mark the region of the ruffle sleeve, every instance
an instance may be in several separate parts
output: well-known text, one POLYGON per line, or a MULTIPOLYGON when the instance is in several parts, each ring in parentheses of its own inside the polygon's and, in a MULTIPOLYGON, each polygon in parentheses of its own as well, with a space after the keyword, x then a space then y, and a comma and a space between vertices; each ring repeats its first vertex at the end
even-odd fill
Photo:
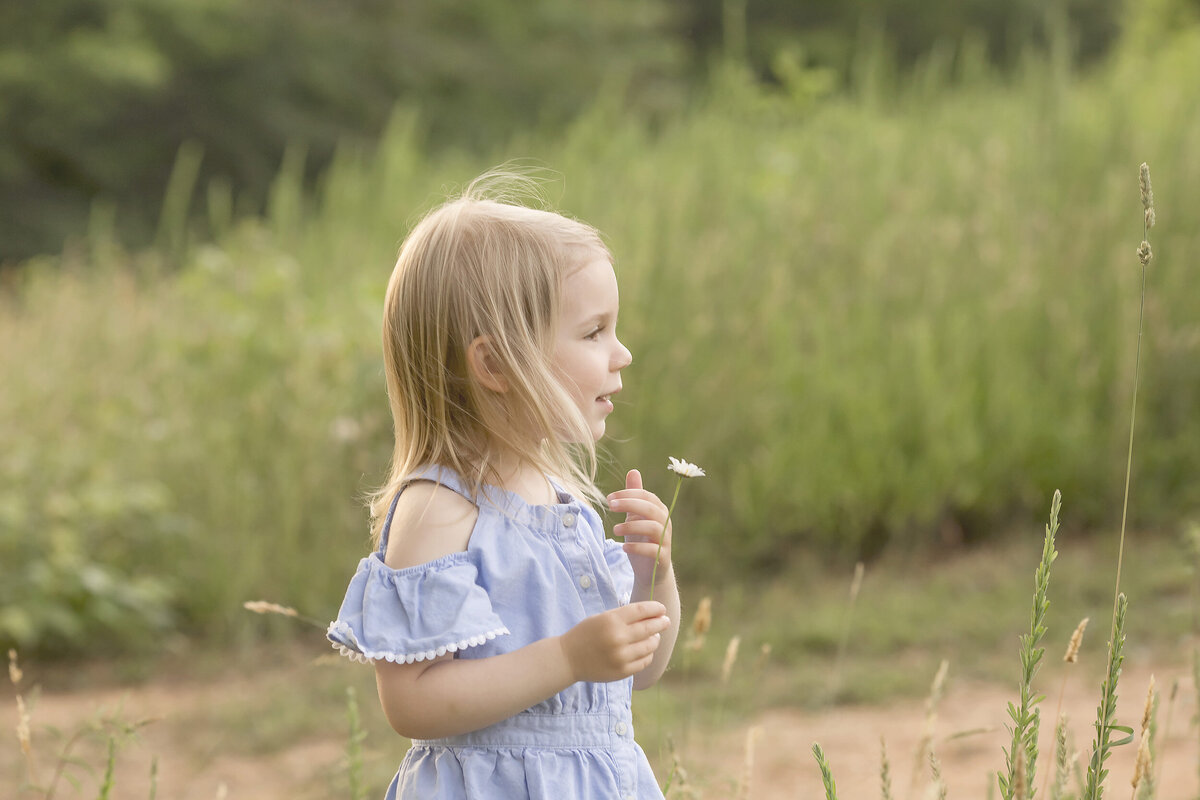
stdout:
POLYGON ((478 569, 465 552, 452 554, 427 564, 398 570, 388 567, 377 552, 363 559, 350 583, 337 618, 328 626, 327 637, 338 651, 353 660, 363 663, 381 660, 397 663, 411 663, 430 659, 482 644, 509 631, 494 610, 486 591, 478 582, 478 569))

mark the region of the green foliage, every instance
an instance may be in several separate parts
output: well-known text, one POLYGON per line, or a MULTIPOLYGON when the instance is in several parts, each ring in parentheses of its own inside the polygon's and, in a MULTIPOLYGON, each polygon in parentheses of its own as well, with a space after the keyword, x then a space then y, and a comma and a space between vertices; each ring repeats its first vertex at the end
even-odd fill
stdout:
POLYGON ((1055 548, 1055 539, 1059 526, 1059 515, 1061 508, 1061 494, 1055 490, 1052 500, 1049 522, 1046 527, 1042 555, 1035 576, 1035 584, 1029 632, 1020 637, 1021 678, 1020 683, 1020 706, 1009 703, 1008 711, 1012 724, 1009 729, 1012 735, 1011 745, 1005 751, 1007 775, 998 777, 1001 796, 1006 800, 1017 796, 1025 798, 1033 797, 1038 753, 1038 740, 1040 729, 1040 712, 1037 707, 1044 697, 1033 695, 1033 683, 1045 650, 1039 645, 1046 631, 1046 617, 1049 606, 1048 593, 1051 567, 1058 554, 1055 548), (1018 759, 1023 759, 1024 787, 1016 786, 1018 759))
MULTIPOLYGON (((982 65, 1019 70, 1031 52, 1064 51, 1068 60, 1092 62, 1108 51, 1118 28, 1119 0, 1062 0, 1047 6, 1037 2, 922 0, 811 2, 708 0, 596 0, 583 4, 557 0, 525 2, 486 0, 330 3, 325 0, 39 0, 0 7, 0 262, 60 248, 64 238, 82 235, 92 215, 118 206, 125 241, 148 242, 177 151, 186 145, 201 155, 198 187, 221 186, 241 214, 258 210, 288 146, 306 151, 310 178, 325 167, 341 142, 374 142, 394 107, 420 112, 432 146, 460 145, 482 153, 520 130, 557 131, 606 87, 618 86, 636 112, 662 118, 681 107, 691 90, 709 77, 712 63, 734 60, 757 79, 805 98, 845 86, 874 92, 890 72, 914 73, 922 83, 951 75, 966 79, 982 65)), ((1193 0, 1158 0, 1131 25, 1139 41, 1153 40, 1188 19, 1193 0)))
POLYGON ((1108 771, 1105 765, 1113 747, 1129 744, 1133 738, 1132 727, 1115 725, 1117 689, 1124 658, 1125 631, 1124 626, 1128 603, 1123 593, 1118 596, 1117 606, 1114 617, 1113 637, 1109 644, 1107 672, 1101 688, 1101 701, 1097 709, 1096 732, 1087 772, 1087 782, 1082 795, 1082 800, 1101 800, 1108 771), (1113 732, 1125 733, 1126 737, 1116 740, 1112 739, 1113 732))
MULTIPOLYGON (((1195 34, 1185 33, 1150 57, 1134 56, 1085 81, 1048 65, 1010 84, 982 78, 966 91, 908 86, 892 97, 804 98, 730 78, 702 105, 652 128, 605 93, 560 136, 523 136, 483 157, 428 152, 414 114, 395 113, 376 152, 345 145, 309 194, 303 148, 294 148, 273 180, 263 218, 239 218, 228 187, 213 184, 196 207, 220 236, 202 245, 189 231, 183 199, 162 208, 161 251, 126 254, 102 214, 78 249, 7 273, 0 317, 0 442, 0 639, 31 649, 128 648, 175 630, 218 638, 260 636, 276 629, 239 609, 247 599, 277 599, 316 617, 332 616, 350 569, 367 545, 360 494, 382 479, 391 444, 377 338, 382 295, 398 243, 419 214, 467 179, 509 156, 537 156, 567 178, 547 188, 552 202, 604 230, 615 252, 622 291, 622 336, 635 355, 614 417, 602 485, 619 486, 625 467, 650 467, 683 452, 710 473, 675 516, 678 568, 694 579, 769 571, 812 551, 849 558, 982 536, 1030 510, 1056 485, 1079 500, 1071 519, 1083 527, 1109 524, 1120 489, 1124 387, 1131 378, 1137 271, 1127 229, 1137 163, 1155 165, 1160 213, 1147 297, 1145 424, 1139 431, 1134 526, 1174 521, 1200 501, 1195 475, 1200 423, 1187 410, 1200 406, 1200 341, 1193 334, 1200 307, 1184 255, 1200 245, 1187 220, 1200 210, 1200 164, 1190 155, 1200 130, 1200 92, 1180 76, 1200 72, 1195 34)), ((193 181, 186 150, 177 169, 179 197, 193 181)), ((809 632, 837 651, 838 630, 809 632)))
POLYGON ((0 18, 0 261, 60 247, 64 237, 84 231, 93 200, 119 200, 125 232, 145 241, 178 149, 188 143, 202 153, 201 186, 217 178, 236 189, 239 210, 258 209, 288 143, 304 148, 313 167, 324 168, 340 143, 375 141, 394 107, 422 110, 431 141, 479 147, 533 126, 561 126, 608 80, 637 80, 630 98, 643 107, 677 104, 682 59, 678 46, 661 32, 670 21, 667 3, 621 0, 571 4, 556 0, 498 3, 494 0, 330 3, 323 0, 169 0, 47 0, 4 4, 0 18))
POLYGON ((814 743, 812 747, 812 752, 820 770, 825 791, 826 800, 836 800, 837 796, 836 789, 836 785, 829 765, 826 759, 823 751, 819 743, 814 743))

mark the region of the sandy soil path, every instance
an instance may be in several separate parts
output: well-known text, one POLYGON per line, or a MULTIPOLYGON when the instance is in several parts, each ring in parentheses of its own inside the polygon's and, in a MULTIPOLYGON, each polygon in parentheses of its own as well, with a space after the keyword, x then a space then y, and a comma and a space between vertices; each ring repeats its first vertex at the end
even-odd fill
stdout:
MULTIPOLYGON (((34 733, 51 726, 66 730, 95 713, 98 707, 121 708, 126 719, 154 718, 162 721, 143 729, 140 742, 122 751, 118 764, 115 798, 148 798, 150 760, 158 758, 158 798, 165 800, 295 800, 332 796, 328 776, 344 759, 344 726, 271 754, 253 755, 222 747, 219 733, 201 732, 201 743, 172 721, 212 703, 228 703, 231 691, 249 698, 263 686, 245 678, 239 682, 173 684, 160 679, 139 688, 47 693, 37 699, 34 733)), ((880 736, 887 741, 895 799, 931 797, 927 763, 913 782, 915 756, 926 728, 924 701, 894 702, 885 707, 849 707, 813 712, 780 708, 692 743, 683 755, 688 784, 672 791, 671 796, 715 799, 749 797, 764 800, 823 797, 820 775, 810 751, 813 741, 820 741, 832 766, 842 800, 880 797, 880 736), (748 794, 742 794, 747 731, 757 729, 748 794)), ((933 729, 933 740, 950 798, 987 798, 990 772, 1002 767, 1007 703, 1016 695, 1012 687, 950 680, 933 729), (983 731, 955 737, 965 731, 983 731)), ((1160 800, 1190 800, 1197 796, 1198 738, 1191 720, 1196 694, 1182 667, 1156 669, 1166 717, 1165 695, 1177 677, 1181 685, 1161 751, 1160 800)), ((1076 679, 1068 684, 1063 701, 1078 750, 1089 750, 1099 689, 1076 679)), ((0 748, 0 797, 16 799, 22 758, 14 734, 16 712, 10 688, 4 699, 5 745, 0 748)), ((1117 715, 1122 723, 1138 725, 1151 668, 1132 664, 1123 674, 1117 715)), ((1124 746, 1112 755, 1107 797, 1128 797, 1135 746, 1124 746)), ((96 797, 96 780, 85 779, 79 792, 64 784, 58 798, 96 797)), ((1042 733, 1043 770, 1049 764, 1050 724, 1042 733)), ((94 750, 80 753, 93 764, 103 766, 104 755, 94 750)), ((1046 715, 1054 714, 1057 686, 1044 705, 1046 715)), ((284 670, 255 680, 289 680, 284 670)))

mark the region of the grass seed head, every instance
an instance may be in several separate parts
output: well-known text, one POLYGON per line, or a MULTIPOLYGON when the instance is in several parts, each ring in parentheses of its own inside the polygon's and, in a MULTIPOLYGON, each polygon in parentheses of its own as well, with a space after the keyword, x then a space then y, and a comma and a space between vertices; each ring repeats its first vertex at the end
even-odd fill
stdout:
POLYGON ((31 739, 30 716, 22 696, 17 694, 18 721, 16 729, 16 733, 23 753, 27 759, 31 756, 32 748, 31 739))
POLYGON ((243 604, 244 609, 257 614, 277 614, 290 617, 297 617, 298 613, 296 609, 265 601, 248 601, 243 604))
POLYGON ((769 643, 763 643, 760 648, 760 652, 755 665, 755 669, 761 671, 765 666, 772 652, 772 645, 769 643))
POLYGON ((1153 209, 1154 205, 1154 199, 1148 164, 1144 162, 1140 165, 1139 176, 1139 182, 1142 202, 1144 209, 1148 211, 1153 209))
POLYGON ((1155 691, 1155 677, 1151 675, 1141 723, 1141 735, 1143 739, 1147 738, 1147 734, 1150 726, 1153 710, 1155 691))
POLYGON ((948 671, 950 661, 943 659, 935 676, 931 685, 930 693, 926 700, 926 706, 927 716, 933 715, 943 695, 944 686, 948 671))
POLYGON ((740 636, 735 635, 730 640, 727 646, 721 672, 721 681, 723 685, 729 682, 737 657, 740 644, 740 636))
POLYGON ((1135 763, 1134 772, 1131 782, 1132 788, 1136 790, 1144 777, 1148 776, 1151 765, 1151 755, 1148 737, 1143 736, 1139 745, 1135 763))
POLYGON ((1138 248, 1137 253, 1140 262, 1143 267, 1148 266, 1153 257, 1152 249, 1148 241, 1143 240, 1138 248))
POLYGON ((10 680, 13 686, 18 686, 23 678, 23 673, 19 666, 17 652, 14 648, 8 651, 8 660, 9 658, 8 671, 10 680))
POLYGON ((852 602, 856 599, 861 589, 862 584, 865 572, 865 564, 860 561, 856 563, 855 570, 850 589, 850 597, 852 602))
POLYGON ((707 634, 711 626, 712 618, 712 599, 708 596, 704 596, 699 603, 693 620, 692 629, 693 636, 702 637, 707 634))
POLYGON ((742 778, 740 784, 738 796, 739 800, 749 800, 753 772, 755 743, 762 731, 761 727, 756 725, 749 728, 746 733, 742 778))
POLYGON ((1080 622, 1072 635, 1064 656, 1063 661, 1067 663, 1076 663, 1078 659, 1078 654, 1084 633, 1090 618, 1085 617, 1080 622))

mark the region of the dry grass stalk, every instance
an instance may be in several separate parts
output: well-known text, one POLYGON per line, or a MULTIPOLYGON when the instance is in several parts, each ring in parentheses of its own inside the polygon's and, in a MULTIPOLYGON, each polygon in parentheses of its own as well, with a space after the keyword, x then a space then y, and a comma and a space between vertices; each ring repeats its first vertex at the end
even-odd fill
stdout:
POLYGON ((31 718, 22 695, 18 694, 16 698, 18 713, 18 720, 16 729, 16 733, 23 753, 27 760, 32 758, 31 728, 30 727, 31 718))
MULTIPOLYGON (((1172 682, 1168 697, 1167 709, 1161 741, 1165 742, 1169 740, 1173 713, 1180 686, 1180 681, 1177 676, 1172 682)), ((1155 770, 1152 775, 1154 783, 1157 785, 1161 777, 1162 764, 1160 759, 1156 759, 1154 764, 1155 770)))
POLYGON ((1145 226, 1146 230, 1153 227, 1155 223, 1154 199, 1148 164, 1144 162, 1140 165, 1139 172, 1139 185, 1144 212, 1145 226))
POLYGON ((940 664, 931 685, 930 692, 925 701, 925 708, 926 714, 924 731, 919 741, 914 761, 914 766, 910 783, 909 796, 915 791, 918 779, 930 754, 937 717, 937 708, 943 696, 945 681, 948 673, 949 661, 944 659, 940 664))
POLYGON ((935 794, 936 800, 945 800, 947 795, 947 787, 942 775, 941 770, 940 761, 931 749, 929 756, 931 772, 935 794))
POLYGON ((1138 794, 1139 785, 1143 788, 1143 796, 1152 797, 1154 777, 1151 771, 1153 762, 1153 743, 1155 732, 1155 712, 1157 705, 1155 687, 1155 678, 1151 674, 1140 729, 1140 738, 1131 785, 1134 799, 1138 794))
POLYGON ((685 644, 685 648, 689 651, 699 651, 704 645, 707 633, 710 629, 712 620, 712 602, 711 597, 705 596, 700 601, 694 616, 688 640, 685 644))
POLYGON ((741 780, 739 785, 738 800, 750 800, 756 741, 762 732, 762 727, 757 725, 749 728, 746 733, 743 766, 741 780))
POLYGON ((830 674, 830 682, 828 688, 828 693, 831 700, 835 700, 840 688, 843 662, 848 645, 857 599, 861 589, 865 572, 865 565, 861 561, 856 563, 854 574, 850 585, 849 598, 840 636, 838 648, 833 668, 830 674))
MULTIPOLYGON (((1079 650, 1081 646, 1083 635, 1091 618, 1085 617, 1078 624, 1070 639, 1063 658, 1065 664, 1077 663, 1079 650)), ((1064 669, 1061 683, 1055 718, 1057 731, 1062 723, 1062 707, 1067 677, 1067 673, 1064 669)), ((1048 771, 1043 782, 1043 794, 1045 794, 1050 777, 1048 771)))
POLYGON ((881 757, 881 768, 880 772, 881 782, 881 796, 882 800, 894 800, 892 792, 890 769, 890 763, 887 752, 886 743, 883 737, 880 737, 881 757))
POLYGON ((668 751, 672 765, 671 771, 662 792, 666 796, 676 796, 682 798, 691 798, 696 795, 688 781, 688 774, 682 763, 674 738, 668 735, 667 740, 668 751), (673 788, 677 794, 670 795, 673 788))
POLYGON ((17 653, 15 649, 10 649, 8 652, 9 663, 8 668, 10 680, 14 687, 19 686, 23 678, 23 673, 19 666, 17 653))
POLYGON ((772 651, 772 645, 769 643, 763 643, 760 648, 759 654, 756 660, 754 668, 756 675, 761 673, 765 667, 772 651))
MULTIPOLYGON (((25 762, 28 783, 32 785, 38 785, 37 773, 33 756, 31 721, 31 716, 22 694, 18 690, 15 696, 17 708, 17 723, 15 731, 25 762)), ((9 677, 13 687, 19 689, 19 685, 23 679, 23 672, 20 667, 16 650, 10 648, 8 652, 9 662, 9 677)))
POLYGON ((296 609, 265 601, 248 601, 243 604, 244 609, 257 614, 276 614, 295 618, 300 616, 296 609))
POLYGON ((1142 269, 1137 342, 1135 357, 1134 382, 1131 405, 1130 428, 1122 516, 1115 587, 1112 635, 1110 639, 1110 651, 1116 636, 1117 598, 1120 594, 1120 584, 1128 505, 1137 400, 1140 371, 1140 356, 1144 308, 1146 268, 1153 257, 1147 234, 1154 223, 1154 199, 1148 164, 1144 162, 1139 166, 1139 186, 1144 212, 1144 236, 1137 253, 1142 269))
POLYGON ((1131 797, 1136 797, 1138 788, 1142 781, 1143 777, 1147 776, 1151 767, 1151 758, 1149 744, 1149 740, 1143 737, 1139 745, 1135 763, 1134 773, 1131 781, 1132 793, 1131 797))
POLYGON ((734 635, 730 640, 727 646, 721 670, 721 681, 723 685, 727 685, 731 677, 734 665, 737 659, 740 642, 740 636, 734 635))
POLYGON ((1076 663, 1084 632, 1088 624, 1090 618, 1085 617, 1080 622, 1072 635, 1063 659, 1064 663, 1076 663))
POLYGON ((1153 673, 1150 678, 1149 683, 1140 730, 1142 738, 1146 737, 1149 731, 1153 710, 1155 695, 1155 678, 1153 673))
POLYGON ((1055 760, 1054 781, 1049 790, 1049 800, 1060 800, 1064 795, 1069 777, 1071 764, 1074 760, 1070 752, 1067 734, 1067 720, 1065 716, 1060 716, 1055 731, 1055 760))

